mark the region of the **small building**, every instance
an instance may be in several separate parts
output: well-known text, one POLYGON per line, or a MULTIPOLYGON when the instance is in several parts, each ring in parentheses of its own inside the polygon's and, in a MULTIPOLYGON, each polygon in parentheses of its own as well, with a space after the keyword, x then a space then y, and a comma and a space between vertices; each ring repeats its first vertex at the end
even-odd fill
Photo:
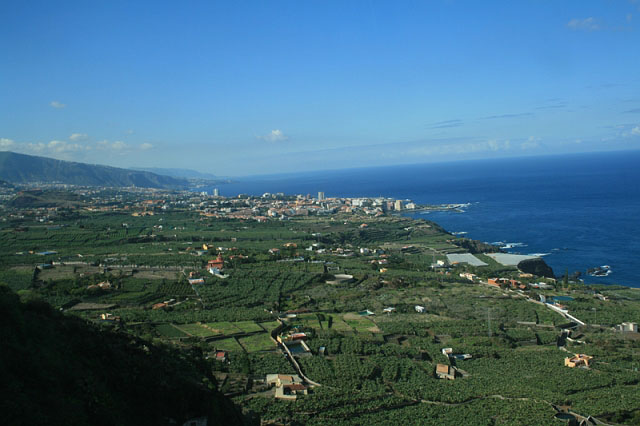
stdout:
POLYGON ((100 315, 100 319, 103 321, 108 322, 117 322, 121 321, 121 317, 119 316, 114 316, 113 314, 109 313, 103 313, 100 315))
POLYGON ((277 340, 281 343, 290 342, 307 339, 308 336, 303 332, 295 332, 289 334, 285 336, 277 336, 277 340))
POLYGON ((584 368, 589 368, 589 364, 593 357, 588 355, 582 354, 574 354, 574 357, 566 357, 564 361, 564 365, 571 368, 579 367, 584 368))
POLYGON ((221 362, 226 362, 227 360, 228 355, 226 351, 218 350, 215 354, 215 360, 221 362))
POLYGON ((384 308, 383 311, 385 313, 391 313, 395 311, 396 310, 395 307, 386 307, 388 308, 384 308))
POLYGON ((417 313, 424 313, 426 309, 424 306, 416 305, 414 308, 417 313))
POLYGON ((207 268, 208 269, 216 268, 219 269, 223 269, 224 265, 224 261, 221 255, 219 254, 216 259, 212 259, 208 261, 207 268))
POLYGON ((629 322, 624 322, 621 324, 616 326, 616 331, 625 332, 630 332, 637 333, 638 331, 638 327, 637 323, 629 322))
POLYGON ((168 305, 167 303, 163 302, 159 303, 157 303, 151 306, 153 310, 162 309, 166 308, 168 305))
POLYGON ((104 281, 97 284, 93 284, 88 286, 87 289, 96 289, 109 290, 112 288, 112 284, 108 281, 104 281))
POLYGON ((436 369, 436 377, 440 379, 454 380, 455 378, 455 369, 449 365, 443 364, 437 364, 436 369))
POLYGON ((203 278, 192 278, 188 279, 189 284, 193 285, 200 284, 204 284, 205 282, 203 278))
POLYGON ((462 278, 464 278, 472 282, 474 282, 477 277, 475 274, 467 272, 463 272, 458 275, 462 278))
POLYGON ((345 274, 335 274, 333 280, 329 280, 325 281, 326 283, 327 284, 334 285, 350 283, 354 281, 353 275, 345 274))
POLYGON ((299 395, 304 395, 308 394, 308 390, 306 385, 300 384, 291 384, 289 385, 284 385, 276 387, 275 398, 279 399, 288 400, 296 400, 299 395))
POLYGON ((267 385, 272 385, 279 386, 295 384, 302 384, 302 379, 297 375, 272 374, 267 374, 265 381, 267 385))
POLYGON ((548 290, 554 289, 554 286, 543 282, 540 282, 536 283, 532 283, 528 285, 532 288, 548 290))
POLYGON ((450 360, 452 358, 456 360, 467 360, 472 358, 472 355, 467 353, 463 354, 450 354, 449 356, 450 360))

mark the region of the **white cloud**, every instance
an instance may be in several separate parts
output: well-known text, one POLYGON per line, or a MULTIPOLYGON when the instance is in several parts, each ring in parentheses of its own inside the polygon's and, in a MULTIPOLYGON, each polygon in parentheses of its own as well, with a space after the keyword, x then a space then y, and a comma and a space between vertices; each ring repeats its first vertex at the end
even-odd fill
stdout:
POLYGON ((277 129, 274 130, 273 130, 268 134, 263 136, 259 136, 258 138, 266 141, 273 142, 285 141, 288 140, 288 136, 285 135, 281 130, 277 129))
POLYGON ((0 138, 0 149, 5 150, 12 148, 15 144, 16 143, 12 140, 7 138, 0 138))
POLYGON ((510 142, 511 141, 507 140, 503 142, 500 142, 496 140, 490 140, 487 142, 487 146, 489 150, 493 151, 508 150, 510 147, 510 142))
POLYGON ((108 140, 104 140, 96 143, 96 147, 101 150, 108 149, 109 145, 109 141, 108 140))
POLYGON ((57 109, 61 109, 66 107, 66 104, 65 104, 55 100, 50 102, 50 106, 57 109))
POLYGON ((49 151, 57 153, 74 152, 78 152, 87 149, 82 145, 75 143, 69 143, 62 141, 53 140, 48 143, 47 147, 49 151))
POLYGON ((633 135, 640 136, 640 126, 636 126, 631 130, 631 134, 633 135))
POLYGON ((577 30, 594 31, 600 30, 601 28, 597 21, 592 17, 590 17, 581 19, 577 18, 572 19, 567 23, 567 27, 573 30, 577 30))
POLYGON ((129 147, 125 142, 121 141, 117 141, 111 142, 107 140, 103 140, 96 143, 96 149, 100 150, 123 151, 127 150, 129 147))
POLYGON ((111 144, 111 148, 115 150, 123 150, 129 147, 128 146, 126 143, 125 143, 121 141, 116 141, 111 144))
POLYGON ((530 136, 526 141, 520 144, 520 148, 524 150, 533 149, 540 147, 539 140, 539 138, 535 138, 534 136, 530 136))
POLYGON ((72 141, 81 141, 86 140, 88 139, 88 135, 83 133, 74 133, 68 138, 72 141))
POLYGON ((455 143, 446 143, 442 144, 421 146, 410 149, 405 152, 398 151, 397 153, 401 156, 405 155, 414 157, 419 156, 459 155, 463 155, 476 153, 506 151, 511 148, 511 144, 509 140, 500 141, 498 140, 490 140, 483 142, 455 143))
POLYGON ((144 143, 140 145, 140 150, 141 150, 145 151, 153 148, 153 145, 150 143, 144 143))
POLYGON ((47 145, 43 143, 39 142, 41 143, 31 143, 21 144, 19 151, 28 154, 41 154, 47 149, 47 145))
POLYGON ((125 131, 125 134, 130 135, 134 134, 135 133, 134 130, 130 129, 129 129, 125 131))

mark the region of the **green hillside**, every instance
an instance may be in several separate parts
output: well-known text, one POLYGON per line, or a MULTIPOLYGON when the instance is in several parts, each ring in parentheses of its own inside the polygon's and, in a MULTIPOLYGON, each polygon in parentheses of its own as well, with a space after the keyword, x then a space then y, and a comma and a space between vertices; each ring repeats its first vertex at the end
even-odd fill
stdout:
POLYGON ((78 185, 122 187, 134 186, 152 188, 176 189, 188 187, 188 181, 184 179, 160 175, 144 171, 137 171, 105 166, 71 162, 10 152, 0 152, 0 179, 13 183, 27 183, 32 182, 61 183, 78 185))

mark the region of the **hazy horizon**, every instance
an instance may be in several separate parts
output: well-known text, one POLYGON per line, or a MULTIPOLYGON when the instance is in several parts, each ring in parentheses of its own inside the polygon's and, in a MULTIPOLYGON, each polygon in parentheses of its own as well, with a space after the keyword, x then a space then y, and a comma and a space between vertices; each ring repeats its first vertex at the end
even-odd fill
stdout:
POLYGON ((549 3, 507 2, 487 4, 454 1, 390 4, 328 2, 322 4, 282 2, 235 4, 136 2, 83 3, 5 2, 0 7, 5 23, 0 30, 0 46, 5 54, 0 89, 0 150, 120 167, 184 168, 225 176, 246 176, 305 171, 601 151, 640 149, 640 56, 633 53, 640 44, 636 23, 640 18, 640 4, 633 1, 602 1, 549 3))

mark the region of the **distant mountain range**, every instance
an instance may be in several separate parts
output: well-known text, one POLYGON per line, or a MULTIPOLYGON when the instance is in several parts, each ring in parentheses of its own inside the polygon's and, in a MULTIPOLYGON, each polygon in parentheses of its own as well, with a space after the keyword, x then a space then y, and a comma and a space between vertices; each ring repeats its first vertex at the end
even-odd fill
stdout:
POLYGON ((65 161, 10 152, 0 152, 0 179, 12 183, 31 183, 35 182, 50 183, 59 183, 92 186, 126 187, 131 186, 165 189, 183 189, 188 187, 190 183, 187 179, 153 173, 148 171, 131 170, 113 167, 65 161))

